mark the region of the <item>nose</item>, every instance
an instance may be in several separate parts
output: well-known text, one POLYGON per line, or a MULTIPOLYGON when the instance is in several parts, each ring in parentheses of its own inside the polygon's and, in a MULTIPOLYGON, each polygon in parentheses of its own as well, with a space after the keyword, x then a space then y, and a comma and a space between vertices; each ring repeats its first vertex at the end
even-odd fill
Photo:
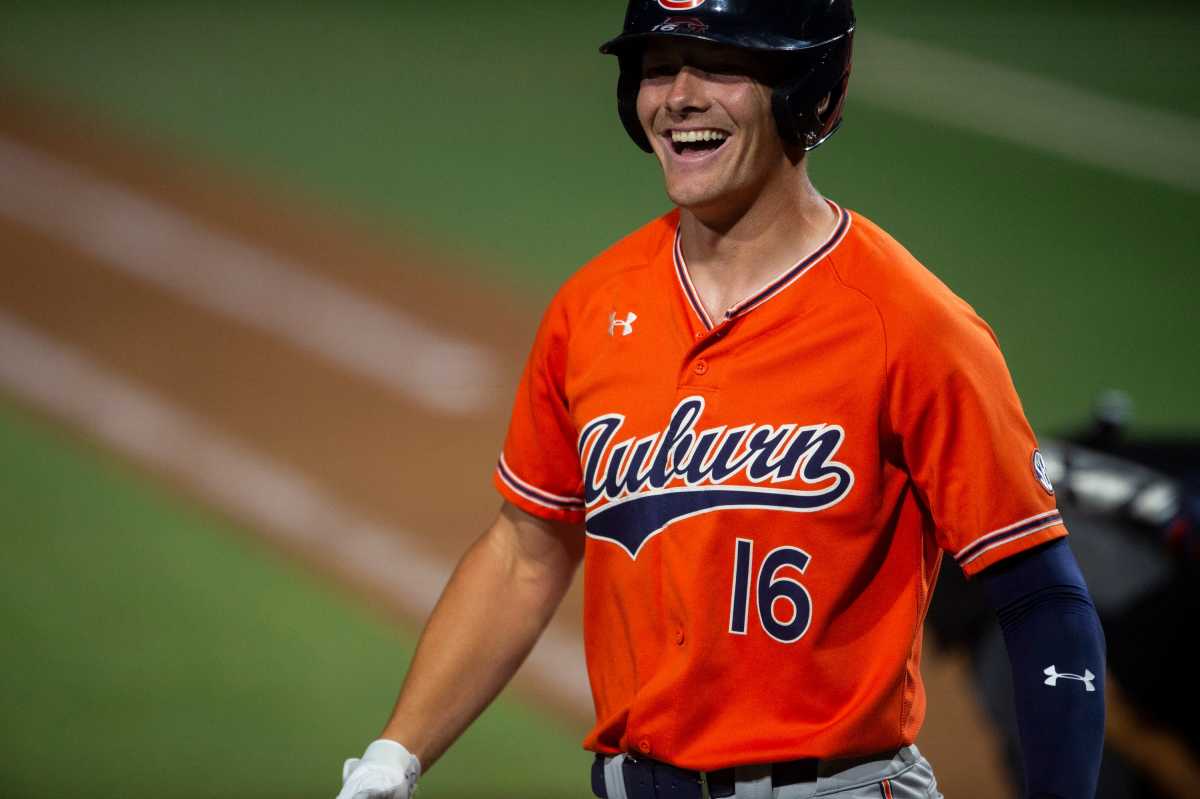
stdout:
POLYGON ((692 112, 706 110, 708 103, 707 96, 702 78, 693 67, 685 66, 675 74, 666 99, 666 108, 673 116, 680 116, 692 112))

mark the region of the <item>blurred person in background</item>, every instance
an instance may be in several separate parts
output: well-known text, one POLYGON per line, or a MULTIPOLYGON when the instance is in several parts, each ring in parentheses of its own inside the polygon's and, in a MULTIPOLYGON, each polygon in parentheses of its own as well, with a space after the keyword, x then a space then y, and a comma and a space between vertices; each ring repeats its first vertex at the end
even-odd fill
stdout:
MULTIPOLYGON (((1059 439, 1042 442, 1047 468, 1057 488, 1060 508, 1072 531, 1072 546, 1086 575, 1109 644, 1106 747, 1096 796, 1100 799, 1183 799, 1197 795, 1200 775, 1200 693, 1189 686, 1184 663, 1200 608, 1200 441, 1180 437, 1130 438, 1126 432, 1132 420, 1132 402, 1124 392, 1110 391, 1097 399, 1092 423, 1059 439)), ((936 644, 968 653, 979 700, 1000 732, 1005 760, 1015 784, 1022 784, 1024 769, 1011 699, 1012 677, 1001 634, 980 587, 966 581, 954 570, 943 570, 928 620, 936 644)))

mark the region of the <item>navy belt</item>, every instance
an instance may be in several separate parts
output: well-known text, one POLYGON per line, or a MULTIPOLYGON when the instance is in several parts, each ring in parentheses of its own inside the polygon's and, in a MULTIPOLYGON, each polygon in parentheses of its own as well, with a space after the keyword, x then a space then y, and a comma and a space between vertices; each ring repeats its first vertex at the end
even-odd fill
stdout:
MULTIPOLYGON (((734 768, 703 772, 685 769, 647 758, 634 759, 627 754, 623 762, 623 779, 628 799, 703 799, 703 785, 707 783, 709 795, 713 799, 733 796, 737 787, 734 768)), ((820 760, 815 759, 802 759, 771 764, 772 784, 776 787, 817 780, 820 760)), ((591 778, 593 793, 601 799, 608 799, 604 775, 605 756, 597 754, 592 765, 591 778)))

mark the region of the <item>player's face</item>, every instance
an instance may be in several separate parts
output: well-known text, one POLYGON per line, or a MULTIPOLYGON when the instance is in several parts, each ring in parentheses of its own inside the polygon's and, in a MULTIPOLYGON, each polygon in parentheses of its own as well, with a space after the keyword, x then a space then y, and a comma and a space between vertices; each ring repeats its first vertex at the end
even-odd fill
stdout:
POLYGON ((779 176, 789 156, 776 128, 771 108, 771 90, 761 60, 741 51, 704 42, 652 40, 643 55, 642 76, 637 103, 638 116, 663 169, 668 196, 680 207, 719 215, 744 210, 779 176))

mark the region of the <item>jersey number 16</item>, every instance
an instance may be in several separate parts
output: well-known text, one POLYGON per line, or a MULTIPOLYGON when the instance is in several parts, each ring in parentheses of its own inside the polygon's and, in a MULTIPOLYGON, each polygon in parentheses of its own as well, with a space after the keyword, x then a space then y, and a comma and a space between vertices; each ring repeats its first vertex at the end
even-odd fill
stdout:
MULTIPOLYGON (((788 644, 799 641, 808 630, 812 615, 811 597, 802 584, 791 577, 778 575, 781 570, 791 568, 803 575, 811 559, 807 553, 797 547, 783 546, 769 551, 759 566, 755 587, 756 609, 759 622, 764 631, 774 640, 788 644)), ((751 579, 753 563, 753 540, 738 538, 736 542, 729 631, 734 634, 746 635, 751 597, 751 579)))

